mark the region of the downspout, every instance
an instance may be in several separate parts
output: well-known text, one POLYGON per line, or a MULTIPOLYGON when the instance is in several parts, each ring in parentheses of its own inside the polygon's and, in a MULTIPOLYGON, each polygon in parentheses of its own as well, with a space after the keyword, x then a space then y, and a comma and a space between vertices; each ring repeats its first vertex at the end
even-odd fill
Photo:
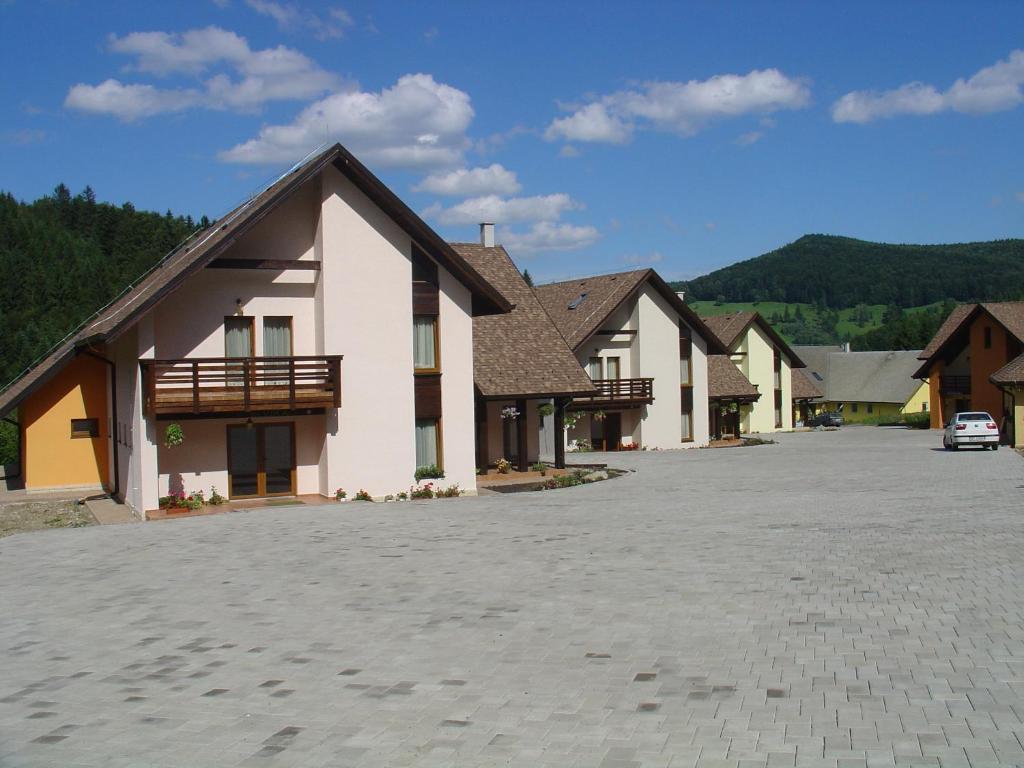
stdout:
POLYGON ((89 349, 83 349, 82 353, 98 360, 109 366, 111 379, 110 393, 111 403, 111 417, 110 421, 111 427, 110 438, 112 442, 113 477, 113 488, 110 493, 113 498, 120 492, 119 471, 119 463, 118 442, 116 434, 117 428, 117 401, 116 396, 117 384, 115 363, 103 356, 89 349))
POLYGON ((17 430, 17 439, 18 461, 16 471, 12 474, 1 477, 2 481, 21 477, 24 458, 23 457, 23 437, 20 423, 16 420, 4 416, 3 421, 14 426, 17 430))

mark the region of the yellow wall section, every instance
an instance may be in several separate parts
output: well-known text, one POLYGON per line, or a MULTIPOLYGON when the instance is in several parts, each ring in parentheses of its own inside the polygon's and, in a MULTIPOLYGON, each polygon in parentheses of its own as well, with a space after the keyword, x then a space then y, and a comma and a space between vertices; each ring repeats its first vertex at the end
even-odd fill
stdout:
POLYGON ((931 394, 929 384, 925 382, 921 382, 920 386, 908 400, 902 409, 904 414, 921 413, 926 413, 930 411, 931 394))
POLYGON ((62 369, 57 375, 24 401, 19 408, 23 434, 23 469, 26 488, 107 485, 108 475, 107 365, 97 359, 84 355, 76 358, 62 369), (97 418, 99 427, 99 436, 95 438, 71 438, 71 419, 97 418))

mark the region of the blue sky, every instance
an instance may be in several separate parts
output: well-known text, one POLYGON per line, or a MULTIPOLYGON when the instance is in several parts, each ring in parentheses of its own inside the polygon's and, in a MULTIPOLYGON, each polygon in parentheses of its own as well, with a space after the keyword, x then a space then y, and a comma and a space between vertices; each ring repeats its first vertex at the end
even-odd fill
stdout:
POLYGON ((218 0, 152 3, 0 0, 0 62, 7 75, 0 84, 0 187, 30 201, 64 181, 76 193, 89 183, 104 201, 218 217, 324 141, 343 142, 448 240, 475 240, 477 221, 492 218, 516 262, 541 280, 654 265, 667 279, 686 278, 769 250, 813 231, 891 242, 954 242, 1024 236, 1024 37, 1024 3, 925 3, 397 3, 218 0))

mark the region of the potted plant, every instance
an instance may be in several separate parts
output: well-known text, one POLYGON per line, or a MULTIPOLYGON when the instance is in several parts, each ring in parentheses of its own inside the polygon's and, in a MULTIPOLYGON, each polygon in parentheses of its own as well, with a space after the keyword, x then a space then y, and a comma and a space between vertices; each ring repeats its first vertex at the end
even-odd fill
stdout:
POLYGON ((181 425, 176 423, 171 423, 165 428, 164 443, 168 449, 179 446, 184 442, 184 434, 181 425))

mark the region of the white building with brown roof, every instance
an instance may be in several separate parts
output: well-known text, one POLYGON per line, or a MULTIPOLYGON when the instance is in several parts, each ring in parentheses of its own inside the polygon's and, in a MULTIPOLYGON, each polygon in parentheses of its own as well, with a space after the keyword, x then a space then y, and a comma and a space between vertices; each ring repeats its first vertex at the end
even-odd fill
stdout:
MULTIPOLYGON (((477 465, 482 469, 492 466, 501 458, 508 460, 521 472, 541 459, 540 431, 545 409, 553 408, 555 432, 561 434, 565 407, 574 397, 589 397, 595 390, 590 380, 578 364, 574 355, 503 246, 494 244, 493 224, 482 224, 480 243, 451 243, 454 249, 513 306, 509 313, 475 317, 473 321, 473 346, 477 425, 477 465)), ((564 467, 564 442, 555 440, 554 460, 556 467, 564 467)))
POLYGON ((333 496, 338 487, 379 497, 409 489, 418 468, 433 467, 450 483, 473 492, 476 469, 473 348, 473 317, 509 311, 511 303, 339 144, 292 169, 270 187, 185 243, 0 394, 0 415, 18 407, 22 442, 22 474, 29 490, 63 487, 108 489, 140 514, 157 508, 161 496, 216 489, 231 498, 306 495, 333 496))
POLYGON ((725 353, 724 348, 696 315, 653 269, 644 269, 537 286, 535 292, 597 390, 592 395, 574 398, 569 408, 575 422, 568 434, 569 440, 586 441, 598 450, 665 449, 706 445, 709 441, 707 353, 725 353))

